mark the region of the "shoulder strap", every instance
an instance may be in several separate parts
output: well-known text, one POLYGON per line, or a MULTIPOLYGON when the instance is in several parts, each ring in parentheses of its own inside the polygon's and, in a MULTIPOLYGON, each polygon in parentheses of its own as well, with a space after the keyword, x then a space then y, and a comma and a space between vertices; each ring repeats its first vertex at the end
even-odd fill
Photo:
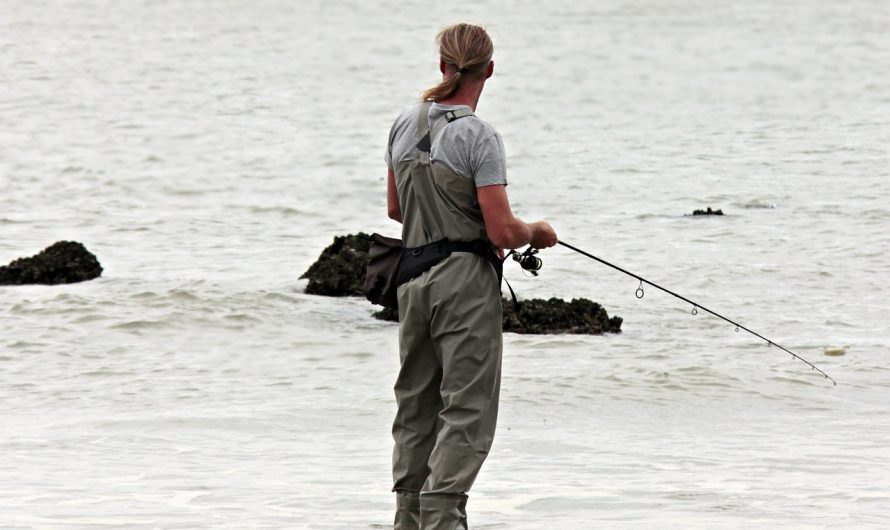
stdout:
POLYGON ((417 149, 423 152, 429 152, 431 144, 430 138, 429 119, 429 112, 431 105, 431 101, 424 101, 420 106, 418 114, 417 125, 417 149))
POLYGON ((430 136, 431 142, 441 131, 446 125, 456 120, 464 117, 471 116, 475 113, 470 108, 466 107, 462 107, 457 109, 447 112, 443 117, 439 119, 430 132, 430 136))
POLYGON ((417 149, 423 152, 430 152, 432 141, 448 123, 461 118, 474 115, 473 111, 467 107, 463 107, 450 111, 446 112, 444 116, 438 120, 430 131, 428 115, 431 102, 424 102, 421 106, 418 117, 418 138, 417 149))

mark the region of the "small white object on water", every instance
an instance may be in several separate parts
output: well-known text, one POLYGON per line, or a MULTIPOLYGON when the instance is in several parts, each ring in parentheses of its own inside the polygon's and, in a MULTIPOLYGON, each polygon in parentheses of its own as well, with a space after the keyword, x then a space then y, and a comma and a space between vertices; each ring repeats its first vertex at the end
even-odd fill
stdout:
POLYGON ((829 347, 825 348, 824 353, 827 356, 842 356, 846 354, 846 345, 841 347, 829 347))

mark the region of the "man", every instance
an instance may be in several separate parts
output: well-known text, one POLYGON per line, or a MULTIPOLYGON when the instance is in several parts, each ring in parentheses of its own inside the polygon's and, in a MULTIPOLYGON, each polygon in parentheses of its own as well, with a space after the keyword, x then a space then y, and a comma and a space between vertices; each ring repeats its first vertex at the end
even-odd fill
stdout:
POLYGON ((498 405, 502 344, 502 314, 500 288, 500 263, 494 251, 530 244, 538 249, 556 245, 557 235, 547 222, 526 223, 513 215, 506 192, 506 167, 502 140, 493 127, 473 115, 481 94, 494 69, 492 41, 482 27, 459 23, 442 30, 437 37, 443 81, 423 94, 422 102, 404 111, 393 124, 386 154, 389 216, 402 223, 403 255, 398 290, 401 368, 395 387, 398 409, 394 423, 393 489, 397 494, 395 529, 466 530, 466 497, 493 442, 498 405))

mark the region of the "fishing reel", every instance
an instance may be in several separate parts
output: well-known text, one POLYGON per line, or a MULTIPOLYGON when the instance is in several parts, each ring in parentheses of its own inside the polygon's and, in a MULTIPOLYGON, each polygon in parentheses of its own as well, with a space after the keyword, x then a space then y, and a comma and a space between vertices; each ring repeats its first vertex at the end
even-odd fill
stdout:
POLYGON ((543 265, 542 260, 536 256, 538 250, 530 246, 530 247, 521 253, 510 251, 514 261, 518 262, 522 269, 530 272, 533 276, 537 276, 539 271, 543 265))

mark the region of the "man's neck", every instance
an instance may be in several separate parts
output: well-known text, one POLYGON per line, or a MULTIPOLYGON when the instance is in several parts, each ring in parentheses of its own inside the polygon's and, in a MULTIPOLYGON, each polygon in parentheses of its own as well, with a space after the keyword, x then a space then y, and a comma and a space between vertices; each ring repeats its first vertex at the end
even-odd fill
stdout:
POLYGON ((465 105, 470 107, 475 112, 484 84, 473 83, 462 86, 453 94, 447 98, 437 101, 437 103, 444 105, 465 105))

